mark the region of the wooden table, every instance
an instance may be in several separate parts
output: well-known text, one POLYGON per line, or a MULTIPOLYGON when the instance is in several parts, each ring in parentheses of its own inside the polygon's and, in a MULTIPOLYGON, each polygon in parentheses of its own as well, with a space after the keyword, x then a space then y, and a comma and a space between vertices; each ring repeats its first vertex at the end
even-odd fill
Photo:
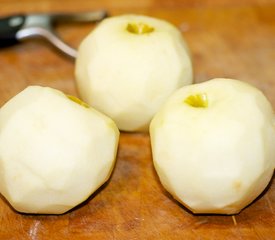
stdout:
MULTIPOLYGON (((4 199, 0 199, 0 240, 30 239, 34 240, 49 239, 53 240, 68 239, 98 239, 102 240, 119 239, 190 239, 250 239, 275 239, 275 183, 274 178, 266 192, 251 205, 235 216, 205 215, 194 215, 181 206, 163 189, 153 168, 148 134, 135 134, 121 133, 117 163, 110 181, 106 184, 83 204, 70 212, 60 216, 28 215, 20 214, 11 209, 4 199)), ((85 11, 105 8, 113 15, 128 13, 140 13, 168 20, 181 29, 190 47, 193 57, 195 78, 195 82, 201 82, 216 77, 227 77, 239 79, 252 84, 261 89, 269 99, 275 108, 275 0, 233 0, 209 1, 197 0, 193 1, 183 0, 141 0, 137 1, 117 0, 90 1, 80 0, 76 1, 70 0, 0 0, 0 15, 4 15, 19 12, 85 11)), ((74 80, 74 62, 61 55, 43 41, 30 41, 11 48, 0 50, 0 107, 10 98, 29 85, 35 84, 59 89, 69 94, 77 95, 74 80)), ((93 28, 92 24, 79 25, 75 24, 57 25, 57 32, 71 45, 77 47, 80 42, 93 28)))

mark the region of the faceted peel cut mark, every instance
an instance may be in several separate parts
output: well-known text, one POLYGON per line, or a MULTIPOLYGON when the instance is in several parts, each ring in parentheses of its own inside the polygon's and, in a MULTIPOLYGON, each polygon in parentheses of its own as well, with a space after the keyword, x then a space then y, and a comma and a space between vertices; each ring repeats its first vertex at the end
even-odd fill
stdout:
POLYGON ((142 34, 146 34, 150 33, 154 31, 154 28, 146 24, 142 23, 128 23, 127 27, 126 28, 127 31, 133 34, 142 35, 142 34))
POLYGON ((207 108, 208 106, 208 98, 206 93, 198 93, 200 94, 196 94, 188 96, 184 101, 184 102, 190 106, 197 108, 207 108))
POLYGON ((76 97, 71 95, 66 95, 70 100, 86 108, 89 108, 90 106, 88 104, 76 97))

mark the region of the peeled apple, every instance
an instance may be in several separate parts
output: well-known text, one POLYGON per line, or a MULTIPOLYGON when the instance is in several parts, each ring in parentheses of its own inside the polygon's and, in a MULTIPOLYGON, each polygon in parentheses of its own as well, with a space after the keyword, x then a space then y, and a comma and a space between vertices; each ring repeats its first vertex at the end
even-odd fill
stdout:
POLYGON ((58 214, 66 212, 85 200, 109 178, 114 165, 118 142, 119 132, 114 122, 109 118, 90 107, 76 97, 68 96, 57 90, 48 87, 30 86, 8 101, 0 110, 0 191, 14 209, 20 212, 29 213, 58 214))
POLYGON ((274 114, 271 105, 263 94, 256 88, 237 80, 227 79, 214 79, 206 82, 184 87, 174 93, 155 116, 150 126, 150 131, 154 165, 163 185, 177 200, 194 213, 235 214, 239 212, 263 192, 272 177, 275 165, 275 135, 274 114))
POLYGON ((76 82, 81 98, 92 106, 104 113, 113 119, 120 130, 129 131, 148 131, 149 124, 153 116, 168 97, 177 89, 185 85, 192 83, 192 65, 189 53, 185 42, 180 31, 174 26, 166 21, 146 16, 130 14, 108 18, 102 21, 81 43, 78 52, 75 70, 76 82))

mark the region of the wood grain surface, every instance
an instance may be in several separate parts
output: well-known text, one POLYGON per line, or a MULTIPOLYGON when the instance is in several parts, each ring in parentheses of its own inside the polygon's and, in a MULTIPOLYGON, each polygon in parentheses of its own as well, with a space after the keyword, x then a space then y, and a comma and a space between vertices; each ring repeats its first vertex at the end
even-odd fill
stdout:
MULTIPOLYGON (((163 189, 153 168, 149 137, 147 134, 137 134, 121 133, 117 162, 110 180, 84 203, 67 213, 59 216, 48 215, 28 215, 15 212, 2 197, 0 201, 0 240, 23 239, 39 240, 44 239, 58 240, 69 239, 98 239, 102 240, 119 239, 199 239, 245 239, 254 240, 264 239, 275 240, 275 182, 274 178, 267 190, 252 204, 236 216, 210 215, 194 215, 180 205, 163 189)), ((193 1, 183 0, 141 0, 137 1, 115 0, 90 1, 86 0, 19 0, 0 0, 0 16, 21 12, 76 12, 107 8, 111 16, 126 13, 139 13, 165 19, 180 28, 190 47, 193 57, 195 82, 202 82, 215 77, 230 77, 251 83, 263 91, 275 109, 275 0, 220 0, 197 0, 193 1)), ((27 86, 33 84, 52 87, 77 96, 74 80, 74 62, 58 53, 48 44, 39 40, 26 42, 10 48, 0 49, 0 106, 27 86)), ((56 30, 62 38, 76 48, 81 41, 93 28, 93 24, 66 24, 56 26, 56 30)))

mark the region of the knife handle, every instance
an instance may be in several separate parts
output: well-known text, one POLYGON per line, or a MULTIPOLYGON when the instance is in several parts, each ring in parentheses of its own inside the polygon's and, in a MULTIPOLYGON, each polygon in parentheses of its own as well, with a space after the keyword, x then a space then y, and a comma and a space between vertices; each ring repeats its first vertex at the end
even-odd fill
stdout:
POLYGON ((0 18, 0 48, 2 48, 14 45, 18 43, 19 42, 16 36, 17 32, 22 28, 25 22, 26 16, 22 15, 13 15, 15 16, 3 17, 5 18, 0 18))

